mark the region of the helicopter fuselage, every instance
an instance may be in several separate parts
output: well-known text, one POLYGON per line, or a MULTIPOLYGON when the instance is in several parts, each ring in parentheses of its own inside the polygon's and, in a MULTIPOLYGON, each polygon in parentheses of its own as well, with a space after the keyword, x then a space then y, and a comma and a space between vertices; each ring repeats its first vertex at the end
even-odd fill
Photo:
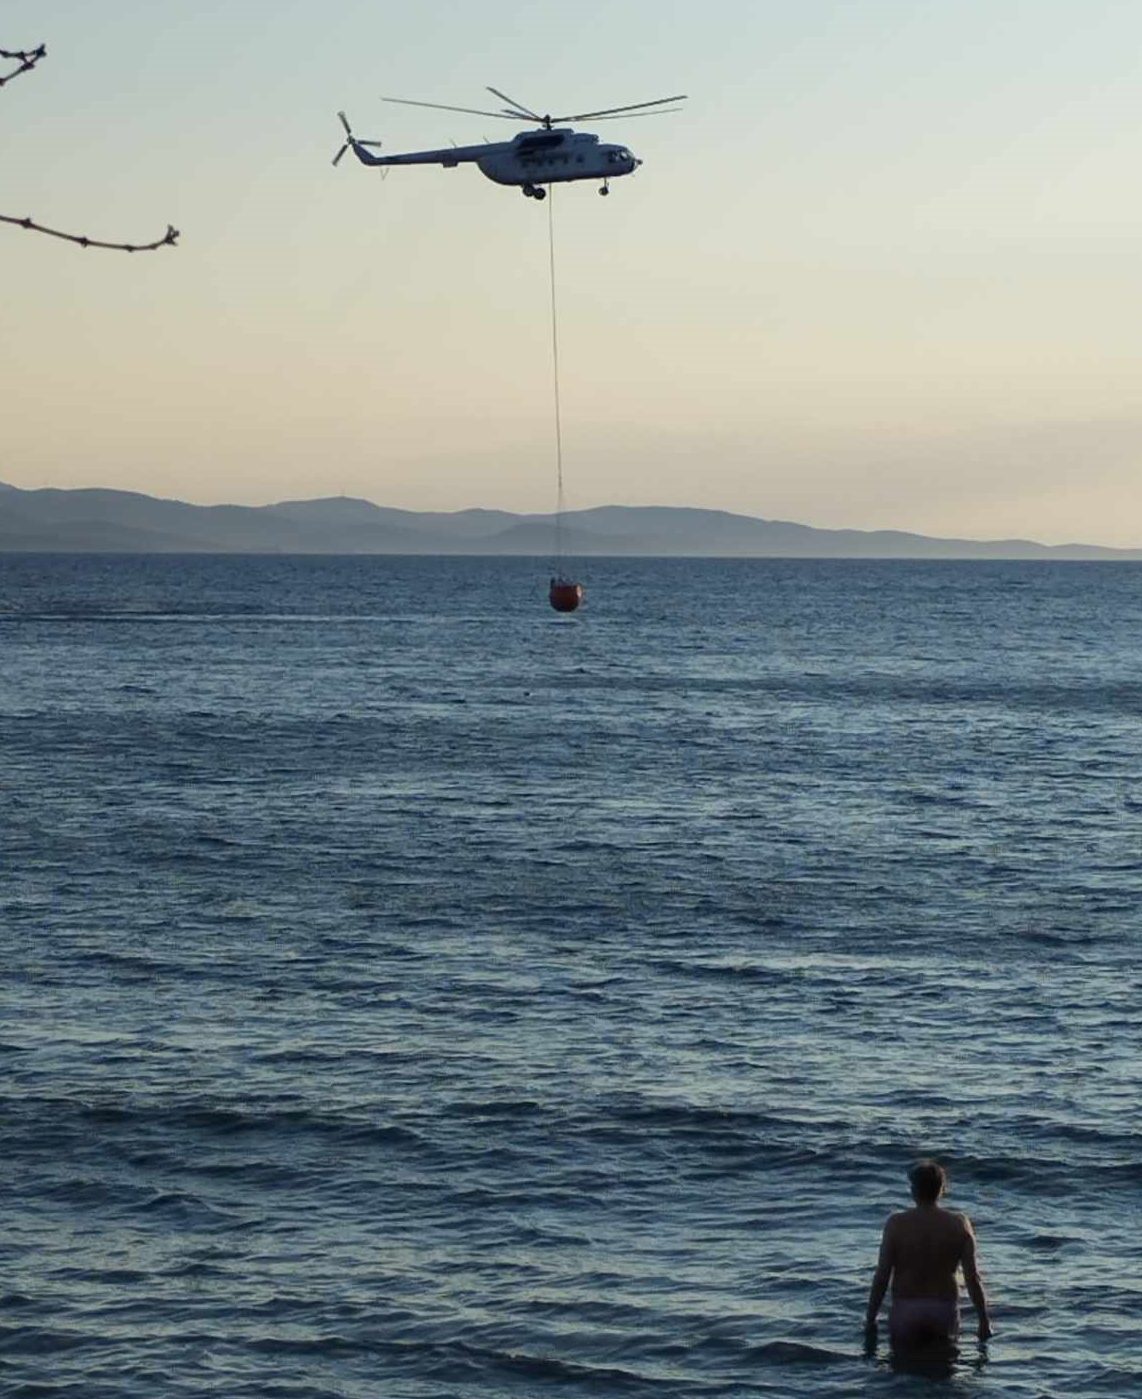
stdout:
POLYGON ((547 131, 519 133, 512 142, 499 143, 476 161, 481 172, 496 183, 515 186, 539 185, 588 179, 608 179, 632 173, 639 163, 627 147, 602 143, 596 135, 565 128, 547 131))
POLYGON ((447 168, 473 162, 487 178, 500 185, 521 187, 527 194, 550 184, 583 180, 608 180, 632 173, 641 163, 626 146, 600 142, 598 135, 566 128, 521 131, 510 141, 377 156, 352 138, 348 142, 361 162, 371 166, 390 167, 400 165, 437 164, 447 168))

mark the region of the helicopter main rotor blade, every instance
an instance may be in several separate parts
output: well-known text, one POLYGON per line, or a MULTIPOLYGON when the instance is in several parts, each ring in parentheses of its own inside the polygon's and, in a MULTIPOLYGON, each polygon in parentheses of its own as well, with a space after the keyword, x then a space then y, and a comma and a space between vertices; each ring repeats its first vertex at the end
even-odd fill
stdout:
POLYGON ((494 87, 488 86, 486 90, 492 93, 506 102, 518 112, 536 121, 541 121, 544 119, 533 111, 494 87))
POLYGON ((687 100, 687 95, 681 94, 652 101, 626 105, 610 109, 603 109, 551 118, 555 122, 576 121, 636 111, 643 108, 658 107, 668 103, 687 100))
POLYGON ((494 112, 415 100, 386 97, 381 98, 385 102, 416 106, 491 117, 508 120, 519 120, 523 113, 515 114, 510 114, 503 112, 494 112))
POLYGON ((337 166, 344 155, 349 148, 349 144, 347 141, 339 150, 332 161, 333 168, 337 166))
POLYGON ((348 136, 352 135, 350 126, 344 111, 339 111, 337 114, 340 121, 348 136))
POLYGON ((637 112, 625 115, 603 116, 593 119, 599 121, 623 121, 667 114, 681 111, 685 109, 678 107, 673 107, 651 112, 637 112))

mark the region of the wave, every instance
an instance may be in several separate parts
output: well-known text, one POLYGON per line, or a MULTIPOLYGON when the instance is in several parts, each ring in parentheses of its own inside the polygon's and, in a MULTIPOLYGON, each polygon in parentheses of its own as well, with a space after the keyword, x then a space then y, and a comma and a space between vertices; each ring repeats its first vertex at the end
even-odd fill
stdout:
POLYGON ((841 1362, 852 1364, 852 1354, 803 1343, 778 1340, 747 1348, 744 1358, 748 1361, 757 1364, 782 1366, 795 1365, 834 1365, 841 1362))

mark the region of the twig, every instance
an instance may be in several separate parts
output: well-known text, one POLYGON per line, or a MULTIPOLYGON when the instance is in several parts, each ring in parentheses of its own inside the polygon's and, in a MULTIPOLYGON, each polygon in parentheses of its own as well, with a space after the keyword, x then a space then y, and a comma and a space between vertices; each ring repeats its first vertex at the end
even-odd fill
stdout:
POLYGON ((18 218, 10 216, 0 215, 0 221, 75 243, 83 247, 94 247, 132 252, 154 250, 164 246, 175 246, 180 232, 169 224, 166 233, 163 237, 151 243, 143 245, 135 245, 102 241, 81 235, 76 235, 48 228, 36 223, 30 218, 18 218))
MULTIPOLYGON (((85 248, 94 247, 131 252, 153 250, 165 246, 174 246, 179 236, 178 230, 168 224, 166 233, 162 238, 144 245, 135 245, 119 242, 109 242, 48 228, 38 224, 28 217, 22 218, 0 215, 0 221, 75 243, 85 248)), ((38 47, 32 50, 11 51, 0 48, 0 59, 17 63, 17 67, 12 71, 0 77, 0 88, 15 77, 33 67, 46 56, 46 44, 41 43, 38 47)))
POLYGON ((36 49, 27 51, 8 51, 0 48, 0 59, 16 62, 18 66, 12 71, 0 77, 0 88, 16 77, 34 67, 46 54, 46 44, 41 44, 36 49))

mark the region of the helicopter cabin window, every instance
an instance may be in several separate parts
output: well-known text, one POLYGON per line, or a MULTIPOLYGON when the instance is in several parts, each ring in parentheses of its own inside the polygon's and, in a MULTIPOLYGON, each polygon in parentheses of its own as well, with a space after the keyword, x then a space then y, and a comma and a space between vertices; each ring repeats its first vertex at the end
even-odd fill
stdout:
POLYGON ((563 135, 558 133, 542 133, 526 137, 518 143, 518 148, 521 153, 536 153, 556 147, 562 144, 564 140, 563 135))

